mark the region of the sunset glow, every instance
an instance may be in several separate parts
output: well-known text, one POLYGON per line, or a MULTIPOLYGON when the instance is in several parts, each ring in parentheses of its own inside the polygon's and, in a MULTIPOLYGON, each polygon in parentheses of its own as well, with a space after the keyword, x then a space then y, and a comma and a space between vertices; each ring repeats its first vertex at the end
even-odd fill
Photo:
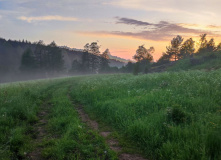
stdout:
POLYGON ((213 0, 209 1, 205 0, 183 0, 179 1, 175 0, 162 0, 158 1, 152 0, 78 0, 71 1, 65 0, 60 1, 56 0, 19 0, 0 0, 0 37, 8 39, 26 39, 32 41, 42 40, 47 44, 54 40, 60 46, 65 45, 74 48, 82 49, 85 44, 98 40, 101 47, 101 53, 108 47, 112 55, 128 59, 131 59, 139 45, 144 45, 148 48, 154 46, 155 49, 154 60, 159 58, 169 44, 171 39, 177 35, 180 35, 186 39, 192 37, 195 41, 199 41, 199 34, 208 33, 208 39, 213 37, 216 43, 221 42, 221 21, 218 21, 221 12, 220 8, 221 4, 221 0, 213 0))

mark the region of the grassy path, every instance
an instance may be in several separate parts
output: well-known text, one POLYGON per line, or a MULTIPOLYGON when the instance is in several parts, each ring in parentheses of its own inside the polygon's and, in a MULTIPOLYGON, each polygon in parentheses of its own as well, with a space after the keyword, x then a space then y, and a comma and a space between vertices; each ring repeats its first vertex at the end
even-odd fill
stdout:
MULTIPOLYGON (((41 156, 46 159, 61 159, 61 160, 65 159, 82 160, 86 159, 93 160, 113 160, 117 159, 116 154, 112 151, 109 148, 105 143, 104 139, 91 129, 87 127, 84 123, 82 123, 73 105, 67 95, 70 87, 72 84, 68 79, 65 83, 61 84, 54 89, 51 94, 51 97, 48 102, 49 102, 51 106, 50 110, 47 114, 47 122, 46 126, 47 132, 46 136, 51 138, 46 138, 41 141, 40 146, 42 147, 41 152, 41 156)), ((43 117, 41 120, 44 124, 45 121, 43 117)), ((43 109, 42 111, 43 115, 45 113, 43 109)))
POLYGON ((102 132, 99 128, 99 123, 91 119, 90 118, 87 113, 86 113, 81 105, 77 105, 76 109, 78 113, 80 118, 81 118, 82 122, 86 123, 90 128, 98 132, 100 136, 102 136, 103 137, 110 148, 111 150, 115 151, 118 155, 119 160, 145 160, 144 158, 140 156, 135 154, 125 153, 122 151, 122 147, 119 145, 119 141, 111 136, 109 136, 113 133, 109 130, 102 130, 102 132))
POLYGON ((51 107, 46 101, 41 105, 40 110, 40 112, 38 114, 38 119, 39 119, 38 123, 34 125, 34 131, 36 136, 34 141, 34 145, 36 146, 35 150, 31 152, 27 157, 33 160, 40 160, 45 159, 42 156, 42 149, 40 145, 43 141, 44 138, 46 138, 47 134, 46 126, 48 122, 47 117, 49 113, 51 107))
POLYGON ((109 149, 103 138, 94 131, 81 122, 73 105, 67 96, 68 90, 72 84, 70 80, 66 79, 62 79, 60 80, 46 81, 27 83, 20 83, 8 87, 0 88, 0 115, 2 116, 0 120, 0 160, 21 159, 30 159, 34 160, 51 159, 61 160, 65 159, 82 160, 88 159, 89 160, 114 160, 118 158, 115 153, 109 149))
POLYGON ((128 160, 146 160, 138 155, 126 153, 122 150, 122 146, 120 146, 118 140, 112 136, 112 132, 109 130, 100 130, 98 122, 91 120, 88 115, 84 112, 83 107, 72 103, 71 98, 69 94, 71 88, 73 84, 67 80, 66 83, 61 83, 48 89, 46 94, 48 98, 45 100, 39 108, 39 111, 37 115, 38 121, 34 126, 33 132, 34 131, 36 136, 33 142, 35 147, 34 146, 34 150, 27 155, 28 159, 36 160, 49 159, 102 159, 109 160, 113 159, 128 160), (74 132, 80 132, 80 136, 75 137, 74 132))

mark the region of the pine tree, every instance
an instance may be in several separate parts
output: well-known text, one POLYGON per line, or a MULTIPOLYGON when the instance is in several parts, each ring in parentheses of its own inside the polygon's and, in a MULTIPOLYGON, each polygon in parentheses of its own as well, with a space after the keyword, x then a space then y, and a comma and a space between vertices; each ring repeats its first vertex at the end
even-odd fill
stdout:
POLYGON ((194 45, 195 45, 195 41, 192 40, 192 38, 190 38, 186 40, 181 47, 180 52, 178 55, 178 58, 181 59, 183 58, 192 56, 195 50, 194 45))
POLYGON ((103 72, 107 72, 108 71, 110 67, 109 66, 109 59, 108 61, 109 57, 108 54, 109 56, 110 52, 109 49, 106 49, 101 55, 101 60, 100 71, 103 72))
POLYGON ((129 61, 125 67, 126 72, 128 73, 132 73, 133 71, 134 64, 130 61, 129 61))
POLYGON ((216 48, 216 51, 221 51, 221 43, 219 43, 216 48))
POLYGON ((139 71, 137 72, 141 71, 145 73, 147 73, 147 70, 148 72, 150 66, 150 62, 154 61, 153 60, 153 58, 152 54, 153 54, 155 50, 154 47, 151 47, 148 49, 145 48, 144 45, 141 45, 141 47, 140 45, 136 51, 136 53, 133 58, 137 61, 136 65, 135 66, 135 70, 136 72, 139 71))
POLYGON ((52 43, 47 46, 47 51, 46 58, 47 56, 47 61, 45 61, 48 65, 47 69, 49 72, 53 72, 53 73, 62 71, 64 68, 64 62, 61 50, 57 47, 56 43, 53 41, 52 43))
POLYGON ((209 39, 211 40, 206 44, 206 50, 207 52, 211 52, 215 51, 216 48, 215 43, 213 38, 209 39))
POLYGON ((20 70, 24 72, 31 72, 35 71, 36 67, 36 63, 34 55, 31 49, 29 48, 26 50, 25 50, 22 56, 20 70))
POLYGON ((82 63, 81 63, 76 60, 75 59, 72 63, 72 66, 69 72, 73 74, 77 74, 81 73, 82 69, 82 63))
POLYGON ((89 64, 89 68, 92 73, 98 73, 100 69, 101 63, 100 51, 99 50, 100 46, 98 46, 97 42, 92 42, 91 44, 87 43, 84 47, 84 51, 90 53, 88 56, 89 64))
POLYGON ((166 53, 167 51, 167 53, 170 57, 172 59, 175 61, 178 60, 180 52, 181 45, 183 41, 183 39, 179 34, 178 36, 172 39, 171 41, 171 45, 166 47, 167 49, 166 53))

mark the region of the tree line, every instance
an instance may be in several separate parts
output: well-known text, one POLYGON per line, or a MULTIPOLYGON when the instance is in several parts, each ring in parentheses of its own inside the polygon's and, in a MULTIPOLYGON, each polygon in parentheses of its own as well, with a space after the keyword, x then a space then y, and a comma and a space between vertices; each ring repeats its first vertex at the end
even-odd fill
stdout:
POLYGON ((21 61, 20 70, 24 73, 32 74, 36 73, 53 74, 63 71, 64 67, 64 62, 61 50, 56 44, 54 41, 48 45, 45 45, 41 39, 38 43, 37 41, 35 48, 32 50, 31 48, 27 48, 24 52, 22 56, 21 61))
MULTIPOLYGON (((200 35, 199 44, 198 50, 196 50, 196 42, 191 38, 184 41, 183 37, 179 35, 172 39, 169 46, 166 46, 166 52, 164 52, 157 62, 153 62, 153 55, 155 51, 153 46, 147 49, 144 45, 139 46, 133 58, 137 62, 135 63, 131 61, 121 68, 113 67, 109 67, 109 56, 110 52, 107 48, 102 54, 100 51, 100 47, 97 42, 88 43, 84 46, 83 53, 81 60, 73 60, 71 69, 67 72, 70 74, 86 74, 109 73, 132 73, 136 75, 139 73, 146 73, 150 72, 151 68, 153 67, 171 63, 183 59, 187 58, 194 59, 195 56, 201 56, 212 52, 216 52, 221 51, 221 42, 216 46, 213 38, 207 41, 207 34, 200 35)), ((43 71, 48 74, 57 73, 64 71, 64 62, 61 50, 54 42, 48 45, 44 45, 43 41, 38 41, 34 50, 29 49, 25 50, 22 57, 20 70, 24 72, 36 72, 43 71)))
POLYGON ((197 43, 191 38, 188 39, 184 41, 183 37, 179 35, 175 37, 171 40, 170 45, 166 47, 166 52, 164 52, 157 62, 153 62, 154 47, 151 47, 148 49, 145 48, 144 45, 139 46, 137 50, 136 49, 136 53, 133 57, 134 60, 136 60, 136 63, 129 62, 126 66, 122 68, 122 71, 125 72, 132 73, 132 72, 136 75, 139 73, 147 73, 152 69, 150 68, 155 67, 172 63, 175 63, 176 61, 188 58, 193 62, 197 62, 196 57, 205 56, 209 57, 208 56, 212 57, 213 53, 217 54, 216 53, 221 55, 221 42, 217 45, 215 45, 214 37, 209 40, 206 39, 207 34, 204 34, 200 35, 198 51, 196 48, 197 43))
POLYGON ((221 43, 219 43, 216 47, 215 43, 214 38, 212 38, 208 41, 206 37, 208 35, 206 34, 202 34, 201 36, 200 34, 199 45, 198 50, 196 50, 196 45, 198 45, 194 43, 197 43, 191 38, 187 39, 186 41, 180 36, 179 35, 171 40, 171 45, 165 48, 168 50, 161 56, 161 57, 158 61, 158 63, 163 64, 161 63, 166 63, 169 61, 175 61, 186 58, 191 58, 194 56, 199 56, 210 53, 215 52, 217 52, 221 50, 221 43))
POLYGON ((21 62, 20 71, 23 73, 33 74, 38 73, 42 73, 46 75, 62 74, 66 74, 72 75, 77 74, 89 74, 108 73, 112 73, 116 71, 116 67, 110 67, 109 64, 109 49, 107 49, 102 53, 100 53, 100 47, 97 42, 92 42, 91 44, 87 43, 84 47, 84 49, 82 55, 81 60, 76 60, 78 59, 73 60, 71 68, 69 69, 67 74, 67 72, 67 68, 65 68, 64 63, 64 57, 63 57, 61 48, 58 47, 55 42, 50 43, 52 44, 46 45, 42 42, 44 41, 40 41, 34 44, 36 44, 36 45, 34 49, 27 48, 22 55, 21 62))
POLYGON ((117 68, 113 67, 110 67, 109 64, 109 49, 107 49, 102 53, 100 53, 100 47, 97 42, 92 42, 91 44, 87 43, 84 47, 83 54, 81 61, 74 60, 72 64, 72 68, 70 69, 69 73, 73 74, 86 73, 106 73, 115 72, 113 71, 117 68))
POLYGON ((77 59, 73 60, 71 68, 66 68, 64 58, 62 52, 64 50, 57 46, 55 42, 51 42, 51 43, 47 45, 42 41, 32 43, 26 40, 18 41, 6 40, 0 37, 0 80, 5 77, 10 73, 14 77, 20 75, 39 75, 43 78, 49 76, 58 75, 62 74, 63 75, 89 74, 106 73, 133 73, 136 75, 139 73, 148 73, 152 71, 152 68, 177 62, 177 61, 188 58, 194 63, 198 63, 197 62, 196 58, 202 56, 210 56, 210 59, 215 53, 221 54, 221 42, 217 46, 213 38, 208 40, 206 34, 201 34, 199 40, 197 44, 192 38, 186 40, 181 36, 177 36, 172 39, 169 46, 166 47, 166 51, 162 55, 157 62, 153 62, 153 55, 155 51, 154 47, 147 48, 143 45, 139 46, 138 47, 135 54, 133 58, 136 62, 131 61, 121 68, 114 67, 110 67, 109 62, 109 58, 110 52, 107 48, 102 54, 100 51, 100 47, 97 42, 87 43, 84 47, 83 52, 79 52, 81 56, 77 59))

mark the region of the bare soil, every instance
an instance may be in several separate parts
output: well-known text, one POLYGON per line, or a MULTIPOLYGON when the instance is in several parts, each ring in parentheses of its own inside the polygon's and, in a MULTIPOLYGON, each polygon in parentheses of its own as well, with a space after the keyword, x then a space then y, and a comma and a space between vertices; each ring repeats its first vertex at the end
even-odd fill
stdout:
POLYGON ((42 148, 38 146, 38 144, 42 144, 41 143, 46 136, 47 134, 46 128, 45 127, 47 123, 48 122, 46 118, 49 113, 50 105, 45 101, 40 108, 40 112, 38 114, 38 119, 39 119, 37 123, 34 126, 34 132, 36 133, 36 137, 34 142, 35 144, 33 145, 37 146, 36 149, 27 155, 28 159, 35 160, 44 160, 44 159, 41 154, 42 150, 42 148))

